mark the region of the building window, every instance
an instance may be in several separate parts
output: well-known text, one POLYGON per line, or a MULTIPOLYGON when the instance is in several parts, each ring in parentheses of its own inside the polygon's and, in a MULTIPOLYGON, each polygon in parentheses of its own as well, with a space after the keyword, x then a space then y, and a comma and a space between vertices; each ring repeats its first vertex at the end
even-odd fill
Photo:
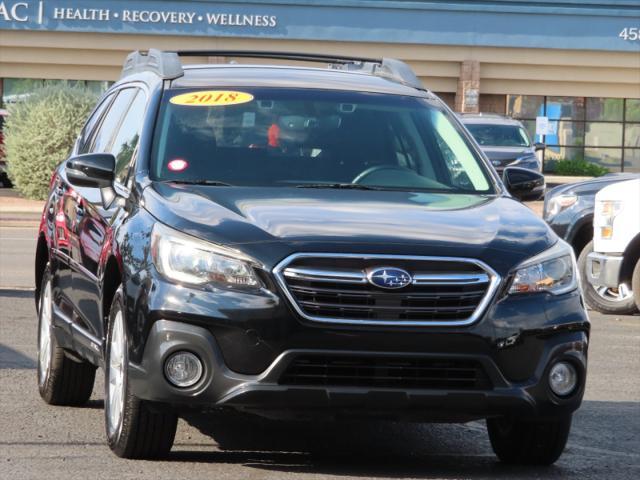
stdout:
POLYGON ((514 95, 507 95, 507 114, 521 120, 533 138, 546 144, 544 170, 553 172, 556 162, 564 160, 584 160, 602 165, 613 172, 626 171, 640 172, 640 99, 599 98, 595 97, 566 97, 514 95), (535 119, 538 116, 547 116, 555 132, 542 137, 535 135, 535 119))
POLYGON ((455 93, 445 92, 439 92, 435 94, 449 107, 452 111, 455 107, 455 93))
POLYGON ((509 95, 507 102, 508 113, 511 117, 519 119, 534 119, 538 116, 543 114, 544 110, 544 101, 545 97, 541 96, 517 95, 509 95))
POLYGON ((624 170, 629 172, 633 172, 640 173, 640 148, 635 149, 624 149, 624 170))
POLYGON ((626 102, 625 116, 625 120, 629 122, 640 122, 640 99, 627 99, 626 102))
POLYGON ((615 98, 587 98, 586 109, 586 121, 623 121, 624 105, 624 100, 615 98))
POLYGON ((546 116, 551 120, 567 119, 568 120, 584 120, 585 110, 585 99, 582 97, 547 97, 545 106, 546 116))
POLYGON ((506 99, 505 95, 493 94, 480 94, 479 101, 479 108, 480 112, 489 113, 504 114, 506 107, 506 99))

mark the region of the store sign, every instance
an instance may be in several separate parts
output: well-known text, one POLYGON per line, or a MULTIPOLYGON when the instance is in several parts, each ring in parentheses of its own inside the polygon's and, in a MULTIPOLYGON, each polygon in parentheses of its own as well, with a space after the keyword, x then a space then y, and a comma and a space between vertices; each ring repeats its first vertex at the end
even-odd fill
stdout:
POLYGON ((121 0, 0 0, 0 30, 24 30, 132 34, 261 38, 392 43, 404 44, 455 45, 589 50, 640 51, 640 42, 625 40, 618 35, 621 30, 638 23, 640 17, 632 11, 627 15, 621 15, 619 8, 603 6, 596 11, 579 5, 569 8, 557 9, 556 0, 543 0, 510 2, 509 8, 487 8, 486 2, 453 2, 381 0, 372 1, 350 0, 121 0), (540 21, 531 22, 532 14, 540 21))
POLYGON ((5 23, 39 25, 50 27, 58 25, 60 29, 67 30, 75 26, 100 28, 105 26, 114 27, 119 30, 124 27, 139 24, 151 24, 159 27, 185 25, 195 25, 221 27, 241 27, 259 29, 274 28, 278 26, 278 16, 266 11, 249 11, 246 5, 237 5, 237 9, 233 10, 233 5, 225 5, 221 7, 217 4, 191 4, 187 2, 111 2, 114 6, 108 6, 110 2, 100 2, 101 8, 96 8, 96 2, 63 0, 15 1, 0 1, 0 28, 5 23), (141 8, 135 8, 138 3, 141 8))
POLYGON ((8 2, 0 2, 0 18, 6 22, 27 22, 29 19, 29 4, 26 2, 18 2, 12 4, 8 2))
POLYGON ((546 135, 550 132, 548 132, 549 128, 549 121, 548 117, 543 116, 540 116, 536 117, 536 135, 546 135))

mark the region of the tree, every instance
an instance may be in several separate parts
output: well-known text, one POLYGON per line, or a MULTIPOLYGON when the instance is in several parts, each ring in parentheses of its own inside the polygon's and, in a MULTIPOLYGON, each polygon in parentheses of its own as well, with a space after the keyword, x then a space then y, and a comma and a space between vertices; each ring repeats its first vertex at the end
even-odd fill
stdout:
POLYGON ((83 87, 73 86, 64 83, 59 85, 45 87, 32 93, 15 104, 9 106, 9 115, 5 123, 4 134, 6 158, 9 176, 16 189, 27 198, 38 199, 45 199, 48 192, 48 186, 52 173, 58 164, 67 158, 82 127, 97 100, 96 94, 83 87))

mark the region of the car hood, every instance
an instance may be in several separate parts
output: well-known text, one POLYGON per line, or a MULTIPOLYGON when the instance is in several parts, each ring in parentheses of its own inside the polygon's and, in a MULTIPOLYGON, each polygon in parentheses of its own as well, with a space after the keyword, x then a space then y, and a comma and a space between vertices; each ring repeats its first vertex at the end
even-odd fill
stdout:
POLYGON ((269 268, 293 252, 325 252, 476 257, 503 273, 521 261, 551 246, 556 240, 555 234, 525 206, 508 197, 385 191, 368 191, 323 189, 227 187, 179 185, 155 183, 143 191, 144 207, 158 220, 178 230, 215 243, 230 245, 252 256, 269 268))
POLYGON ((526 147, 501 147, 485 146, 481 146, 481 149, 490 160, 497 160, 501 161, 506 160, 514 160, 518 158, 527 154, 533 153, 533 149, 526 147))
POLYGON ((545 199, 549 199, 561 194, 568 193, 576 194, 582 196, 594 195, 603 188, 611 184, 636 178, 640 178, 640 174, 632 173, 612 173, 604 176, 576 182, 559 185, 548 191, 545 196, 545 199))

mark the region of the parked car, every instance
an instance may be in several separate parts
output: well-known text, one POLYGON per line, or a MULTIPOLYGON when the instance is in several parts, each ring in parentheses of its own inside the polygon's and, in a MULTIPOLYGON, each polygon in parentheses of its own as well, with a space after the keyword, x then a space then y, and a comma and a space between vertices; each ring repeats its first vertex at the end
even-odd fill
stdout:
POLYGON ((586 276, 591 287, 596 289, 602 286, 613 288, 617 285, 630 285, 634 293, 636 307, 640 310, 640 177, 605 187, 596 194, 593 251, 588 255, 586 263, 586 276))
POLYGON ((593 224, 595 196, 602 189, 610 185, 634 178, 640 178, 640 175, 631 173, 616 173, 575 183, 560 185, 548 191, 545 196, 543 216, 558 236, 562 238, 572 246, 578 259, 578 267, 582 279, 583 291, 586 303, 592 308, 603 313, 620 314, 628 314, 636 311, 631 285, 628 281, 615 286, 598 285, 593 287, 588 281, 586 274, 586 264, 588 255, 593 251, 593 224))
POLYGON ((7 167, 5 158, 4 143, 4 134, 3 132, 5 119, 8 117, 8 110, 0 108, 0 187, 11 187, 12 185, 10 180, 8 176, 7 167))
POLYGON ((125 63, 122 78, 106 92, 84 127, 68 160, 55 172, 39 232, 36 256, 36 297, 39 309, 38 379, 40 395, 50 404, 78 405, 90 398, 97 367, 104 368, 106 438, 115 454, 128 458, 159 457, 171 450, 180 409, 233 409, 279 419, 378 418, 412 421, 464 422, 485 418, 494 452, 505 462, 551 464, 561 455, 585 387, 589 324, 583 305, 572 248, 518 200, 538 196, 545 183, 539 173, 513 167, 504 169, 504 185, 456 117, 439 98, 424 88, 410 68, 400 61, 264 52, 182 52, 181 56, 261 57, 327 63, 333 68, 230 65, 183 66, 177 52, 133 52, 125 63))
POLYGON ((464 114, 460 116, 463 123, 472 135, 500 175, 506 166, 515 166, 541 172, 541 162, 536 155, 537 151, 544 150, 545 145, 541 143, 533 143, 526 129, 520 121, 502 115, 482 113, 478 114, 464 114))

